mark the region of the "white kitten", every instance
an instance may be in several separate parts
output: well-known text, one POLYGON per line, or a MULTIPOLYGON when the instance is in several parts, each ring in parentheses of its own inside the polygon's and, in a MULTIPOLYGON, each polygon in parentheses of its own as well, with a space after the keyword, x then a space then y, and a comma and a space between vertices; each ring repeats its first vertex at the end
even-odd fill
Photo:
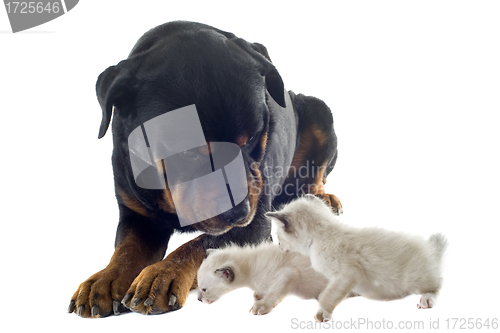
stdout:
POLYGON ((350 291, 371 299, 384 300, 399 299, 411 294, 423 294, 417 307, 422 308, 430 308, 434 305, 442 283, 440 271, 442 257, 447 245, 446 239, 440 234, 433 234, 426 242, 423 238, 384 230, 379 228, 366 228, 360 229, 341 224, 339 219, 321 199, 311 195, 306 195, 288 204, 280 211, 267 213, 276 227, 280 248, 284 251, 296 251, 309 256, 314 269, 328 277, 330 281, 328 285, 319 297, 319 308, 315 318, 319 321, 327 321, 331 319, 333 310, 350 291))
POLYGON ((207 250, 208 256, 203 262, 199 269, 197 278, 199 291, 198 300, 209 304, 215 301, 228 292, 241 287, 250 287, 254 292, 255 303, 249 312, 260 315, 270 312, 287 294, 294 294, 305 299, 317 298, 329 281, 326 277, 312 269, 309 257, 296 253, 283 253, 275 243, 263 243, 255 247, 250 246, 240 247, 232 245, 222 249, 212 250, 207 250))

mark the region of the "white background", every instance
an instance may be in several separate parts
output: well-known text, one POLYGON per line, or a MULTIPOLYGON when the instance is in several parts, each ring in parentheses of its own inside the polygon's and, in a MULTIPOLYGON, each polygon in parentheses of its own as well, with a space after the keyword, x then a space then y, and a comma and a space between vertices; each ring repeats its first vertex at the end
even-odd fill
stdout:
MULTIPOLYGON (((344 205, 344 221, 357 226, 379 226, 426 236, 434 232, 443 232, 450 242, 444 272, 445 282, 438 305, 432 310, 417 310, 418 296, 410 296, 401 301, 379 302, 358 298, 343 302, 334 312, 334 320, 344 322, 364 318, 378 325, 391 320, 395 328, 399 321, 422 321, 428 330, 431 320, 446 328, 446 318, 498 318, 499 195, 500 143, 500 4, 494 1, 367 1, 237 2, 143 1, 82 1, 69 13, 53 21, 21 33, 11 34, 6 12, 0 8, 0 30, 1 190, 1 325, 10 331, 47 330, 59 332, 86 331, 226 331, 253 330, 264 332, 289 330, 300 321, 311 322, 316 310, 316 301, 288 297, 266 317, 247 314, 252 304, 252 291, 245 289, 231 293, 212 305, 200 304, 192 292, 183 310, 158 316, 143 316, 136 313, 102 319, 82 319, 65 311, 78 284, 107 264, 112 252, 118 212, 114 196, 111 163, 111 134, 96 140, 102 113, 95 97, 94 83, 101 71, 125 58, 138 38, 149 29, 164 22, 181 19, 206 23, 266 46, 288 89, 322 98, 332 109, 339 142, 339 160, 328 181, 328 190, 338 196, 344 205)), ((189 239, 185 236, 174 237, 170 250, 189 239)))

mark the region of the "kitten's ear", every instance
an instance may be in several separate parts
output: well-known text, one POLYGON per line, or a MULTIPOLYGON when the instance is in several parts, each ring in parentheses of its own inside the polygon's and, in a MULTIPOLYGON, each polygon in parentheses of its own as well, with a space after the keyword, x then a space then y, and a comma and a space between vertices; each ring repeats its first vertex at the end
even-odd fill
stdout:
POLYGON ((280 221, 281 222, 286 225, 288 222, 286 218, 286 215, 282 212, 277 211, 273 212, 269 212, 265 213, 265 217, 266 216, 270 218, 273 218, 280 221))
POLYGON ((304 198, 308 200, 313 201, 324 202, 321 198, 315 195, 311 194, 307 193, 309 194, 304 195, 304 198))
POLYGON ((206 255, 207 257, 217 251, 216 249, 207 249, 206 251, 206 255))
POLYGON ((287 223, 284 213, 277 211, 273 211, 275 212, 266 212, 265 215, 266 216, 269 218, 273 218, 285 224, 287 223))
POLYGON ((268 212, 265 214, 267 217, 271 217, 278 221, 282 223, 284 228, 285 232, 291 232, 291 226, 284 213, 280 212, 268 212))
POLYGON ((234 273, 231 267, 227 266, 227 267, 220 268, 216 270, 214 272, 226 281, 230 283, 234 281, 234 273))
POLYGON ((266 211, 265 216, 269 217, 273 217, 277 219, 279 219, 282 214, 282 213, 276 211, 274 212, 267 212, 266 211))

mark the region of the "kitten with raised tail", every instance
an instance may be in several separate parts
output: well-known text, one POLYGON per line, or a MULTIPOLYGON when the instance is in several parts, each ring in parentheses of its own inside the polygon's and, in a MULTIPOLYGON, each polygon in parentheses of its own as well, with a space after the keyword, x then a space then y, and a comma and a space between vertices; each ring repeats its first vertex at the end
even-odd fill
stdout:
POLYGON ((435 305, 438 293, 442 285, 441 268, 442 258, 448 243, 442 234, 432 234, 428 240, 415 236, 384 230, 380 228, 356 228, 343 224, 330 208, 320 199, 312 195, 307 195, 291 202, 279 211, 265 213, 270 217, 275 228, 281 250, 301 253, 310 257, 312 267, 323 274, 329 279, 329 283, 319 297, 319 307, 315 318, 318 322, 331 320, 333 311, 348 293, 352 292, 371 299, 382 300, 400 299, 411 294, 422 295, 417 308, 430 308, 435 305))
MULTIPOLYGON (((208 255, 199 268, 197 276, 198 286, 198 300, 207 304, 211 304, 225 294, 238 288, 248 287, 254 291, 254 303, 250 311, 253 315, 261 315, 269 313, 287 294, 293 294, 304 299, 310 299, 317 298, 329 282, 327 278, 312 268, 309 257, 298 253, 287 253, 280 251, 278 245, 266 242, 256 246, 249 246, 241 247, 233 245, 220 249, 210 249, 206 251, 208 255)), ((355 296, 349 293, 349 297, 355 296)))

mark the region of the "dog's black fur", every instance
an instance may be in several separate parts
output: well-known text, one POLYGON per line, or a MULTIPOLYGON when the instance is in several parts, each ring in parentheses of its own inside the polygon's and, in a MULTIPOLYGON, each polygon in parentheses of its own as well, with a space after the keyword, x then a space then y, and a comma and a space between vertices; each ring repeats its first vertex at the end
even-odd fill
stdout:
POLYGON ((184 303, 189 289, 196 286, 195 274, 207 248, 218 248, 229 242, 240 244, 255 244, 270 238, 270 225, 264 213, 300 194, 299 184, 308 184, 307 191, 325 198, 338 212, 342 208, 335 196, 324 193, 322 186, 335 163, 337 155, 337 145, 332 116, 328 107, 320 100, 286 91, 279 73, 271 62, 265 46, 252 44, 231 34, 206 25, 190 22, 171 22, 152 29, 141 37, 126 60, 108 68, 99 76, 96 88, 103 115, 98 138, 104 137, 113 116, 112 124, 114 149, 112 159, 120 218, 115 243, 116 249, 108 267, 92 276, 80 286, 72 299, 69 310, 85 317, 98 317, 121 312, 128 308, 141 313, 160 313, 179 309, 184 303), (132 130, 146 121, 162 114, 195 103, 207 141, 233 142, 240 145, 247 172, 249 195, 245 201, 230 211, 208 220, 181 228, 168 190, 145 190, 135 184, 130 161, 127 138, 132 130), (162 261, 169 239, 175 230, 186 232, 199 230, 205 233, 175 251, 162 261), (310 166, 322 167, 304 177, 295 177, 285 171, 290 167, 298 168, 306 163, 310 166), (284 184, 291 184, 286 193, 276 193, 284 184))

